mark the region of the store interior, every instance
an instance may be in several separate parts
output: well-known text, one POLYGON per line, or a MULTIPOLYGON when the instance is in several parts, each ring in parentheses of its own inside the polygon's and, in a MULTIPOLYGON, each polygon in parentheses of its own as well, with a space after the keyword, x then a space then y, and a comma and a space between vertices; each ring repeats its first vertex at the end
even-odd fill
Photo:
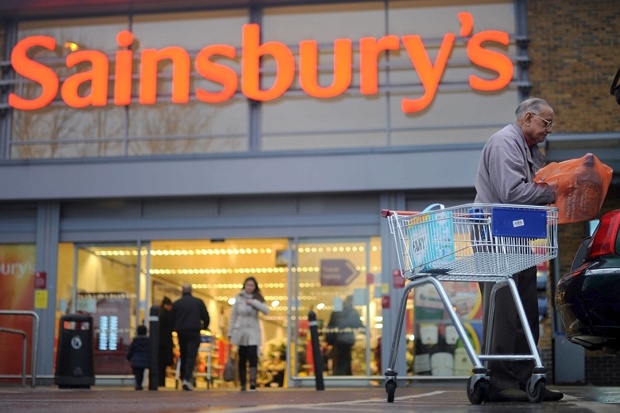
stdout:
MULTIPOLYGON (((231 306, 246 277, 255 276, 270 308, 269 314, 261 317, 263 339, 260 362, 262 386, 284 386, 284 372, 288 355, 291 376, 304 376, 314 374, 307 350, 309 343, 308 312, 312 310, 317 316, 321 336, 331 313, 338 310, 349 295, 366 329, 357 332, 352 374, 365 376, 379 374, 374 350, 377 346, 382 326, 380 298, 383 287, 380 283, 380 243, 378 238, 305 240, 296 242, 282 239, 180 240, 151 241, 145 244, 63 244, 59 245, 58 298, 57 302, 58 316, 72 312, 93 314, 95 338, 95 366, 97 374, 109 375, 132 374, 123 356, 137 326, 143 323, 148 326, 149 311, 166 297, 175 300, 179 298, 182 283, 190 283, 193 287, 193 294, 204 301, 210 314, 211 322, 199 354, 196 377, 206 385, 224 385, 220 378, 228 353, 227 332, 231 306), (102 329, 102 319, 106 328, 114 327, 113 332, 102 329)), ((177 385, 173 367, 168 372, 167 385, 177 385)), ((331 374, 328 356, 325 361, 326 374, 331 374)))

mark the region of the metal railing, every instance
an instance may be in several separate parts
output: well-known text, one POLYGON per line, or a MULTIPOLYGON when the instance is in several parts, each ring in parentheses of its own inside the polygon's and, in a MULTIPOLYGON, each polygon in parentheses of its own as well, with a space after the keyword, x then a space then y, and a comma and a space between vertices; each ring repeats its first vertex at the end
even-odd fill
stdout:
MULTIPOLYGON (((36 374, 37 352, 39 325, 39 315, 33 311, 19 310, 0 310, 0 316, 5 315, 30 316, 34 318, 34 321, 32 331, 31 365, 31 386, 33 389, 36 385, 36 374)), ((26 363, 27 341, 26 333, 24 331, 6 328, 0 328, 0 332, 4 332, 23 335, 23 348, 22 375, 22 386, 25 386, 26 372, 26 363)))
POLYGON ((22 387, 25 387, 26 377, 26 364, 27 342, 27 336, 25 331, 7 328, 0 327, 0 333, 7 333, 21 335, 22 337, 23 350, 22 353, 22 387))

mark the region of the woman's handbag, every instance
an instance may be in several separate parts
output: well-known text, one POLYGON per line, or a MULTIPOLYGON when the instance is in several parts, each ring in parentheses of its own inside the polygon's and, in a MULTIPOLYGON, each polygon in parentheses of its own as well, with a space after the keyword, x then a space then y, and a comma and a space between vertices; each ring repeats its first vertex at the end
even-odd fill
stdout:
POLYGON ((229 356, 223 372, 223 378, 225 382, 230 382, 234 381, 235 377, 235 373, 236 365, 235 361, 232 355, 232 349, 229 349, 229 356))

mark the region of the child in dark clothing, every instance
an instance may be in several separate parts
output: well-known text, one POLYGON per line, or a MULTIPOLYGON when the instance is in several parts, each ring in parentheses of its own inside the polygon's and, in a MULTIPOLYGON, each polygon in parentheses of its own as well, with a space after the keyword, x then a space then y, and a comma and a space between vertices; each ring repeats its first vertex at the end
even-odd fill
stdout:
POLYGON ((142 325, 137 327, 137 336, 133 339, 126 357, 131 365, 135 379, 135 390, 142 390, 142 384, 144 377, 144 370, 149 367, 149 339, 147 335, 147 330, 146 326, 142 325))

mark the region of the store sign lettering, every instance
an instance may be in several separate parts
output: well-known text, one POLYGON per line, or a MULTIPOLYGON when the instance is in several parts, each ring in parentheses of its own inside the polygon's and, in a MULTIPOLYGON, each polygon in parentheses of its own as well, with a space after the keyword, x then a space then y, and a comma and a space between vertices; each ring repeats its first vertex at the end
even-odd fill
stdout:
MULTIPOLYGON (((320 85, 318 79, 318 43, 313 40, 302 40, 299 44, 299 64, 297 69, 294 53, 283 43, 275 41, 260 42, 260 26, 248 23, 242 27, 241 64, 241 76, 230 67, 215 61, 213 57, 233 59, 237 58, 237 50, 232 45, 216 44, 207 46, 200 50, 194 60, 194 68, 200 76, 221 86, 217 92, 196 87, 195 99, 207 103, 220 103, 232 98, 241 83, 240 92, 248 98, 260 101, 272 101, 284 95, 292 85, 297 70, 301 89, 309 96, 320 99, 334 98, 345 93, 351 85, 353 66, 353 43, 351 39, 341 38, 334 41, 334 58, 333 81, 328 87, 320 85), (260 59, 269 55, 277 64, 276 74, 270 87, 260 88, 260 59)), ((113 105, 123 106, 131 104, 133 63, 136 57, 129 48, 135 39, 130 31, 121 31, 117 36, 117 44, 122 49, 116 53, 114 66, 103 52, 95 50, 79 50, 69 54, 65 62, 67 69, 82 64, 89 64, 91 69, 73 74, 61 82, 54 70, 42 63, 31 59, 28 55, 30 49, 40 47, 53 51, 56 47, 56 40, 48 36, 31 36, 20 40, 12 50, 11 63, 16 73, 40 85, 41 93, 33 100, 11 92, 8 102, 12 108, 27 111, 41 109, 51 104, 59 92, 66 105, 73 108, 100 107, 108 105, 109 84, 113 83, 113 105), (90 84, 88 95, 81 95, 79 89, 90 84), (113 82, 108 81, 113 74, 113 82)), ((402 99, 401 108, 404 113, 414 113, 426 109, 435 97, 456 39, 456 33, 446 33, 434 62, 429 55, 420 35, 387 35, 380 38, 364 37, 359 40, 360 91, 362 95, 374 95, 378 93, 379 58, 382 53, 389 51, 399 51, 402 45, 421 81, 424 91, 422 96, 402 99)), ((471 74, 468 83, 472 90, 487 92, 498 91, 509 85, 513 75, 513 65, 509 56, 484 46, 493 44, 498 50, 509 45, 509 34, 503 31, 489 30, 473 34, 473 15, 464 12, 457 14, 461 25, 460 36, 468 38, 466 47, 467 55, 472 64, 492 74, 490 80, 471 74)), ((169 59, 172 63, 172 103, 179 104, 189 103, 191 62, 189 53, 181 47, 172 46, 159 49, 143 49, 140 55, 138 98, 140 105, 156 104, 157 92, 158 62, 169 59)))
POLYGON ((15 262, 0 262, 0 276, 10 276, 14 277, 18 279, 22 279, 26 274, 31 274, 32 270, 31 265, 27 264, 15 262))

